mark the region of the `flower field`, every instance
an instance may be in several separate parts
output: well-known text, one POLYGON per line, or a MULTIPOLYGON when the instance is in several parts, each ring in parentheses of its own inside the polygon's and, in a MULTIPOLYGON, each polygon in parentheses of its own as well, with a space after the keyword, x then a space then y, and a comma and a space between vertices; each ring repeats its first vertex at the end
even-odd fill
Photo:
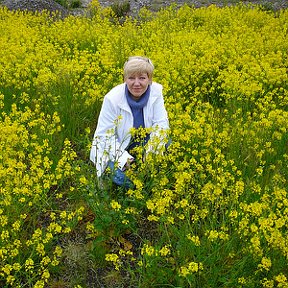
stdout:
POLYGON ((64 19, 54 15, 7 11, 6 7, 0 9, 0 221, 0 287, 9 287, 179 287, 288 287, 288 91, 288 10, 273 13, 258 6, 247 7, 242 5, 220 8, 213 6, 197 9, 187 6, 176 9, 172 6, 155 13, 142 9, 137 18, 119 22, 109 8, 102 9, 96 1, 92 1, 88 15, 84 17, 70 16, 64 19), (127 172, 137 188, 126 191, 115 187, 108 178, 98 182, 95 169, 89 161, 89 151, 104 95, 113 87, 123 81, 122 70, 125 60, 132 55, 145 55, 152 59, 155 66, 154 80, 163 85, 165 102, 169 117, 172 143, 164 155, 152 155, 127 172))

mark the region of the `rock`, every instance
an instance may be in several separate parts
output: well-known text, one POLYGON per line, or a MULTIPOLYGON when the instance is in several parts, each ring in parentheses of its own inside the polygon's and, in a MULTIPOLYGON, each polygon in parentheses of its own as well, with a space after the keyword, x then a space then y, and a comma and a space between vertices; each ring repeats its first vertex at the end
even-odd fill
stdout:
MULTIPOLYGON (((179 7, 186 3, 193 6, 197 8, 213 4, 221 7, 229 5, 234 5, 242 1, 238 0, 191 0, 143 0, 99 0, 100 5, 103 7, 111 6, 114 3, 124 3, 128 1, 130 5, 130 14, 135 15, 138 13, 141 8, 145 7, 153 11, 157 11, 162 8, 166 7, 174 3, 179 7)), ((39 11, 46 10, 52 12, 59 11, 62 17, 70 15, 86 15, 85 11, 89 5, 92 0, 81 0, 81 7, 76 9, 66 9, 54 0, 2 0, 1 4, 8 7, 8 9, 13 10, 18 10, 39 11)), ((262 5, 264 9, 276 11, 280 9, 288 9, 288 0, 246 0, 241 2, 247 5, 252 4, 258 4, 262 5)))
POLYGON ((6 6, 9 10, 20 10, 37 11, 41 11, 46 10, 52 12, 56 12, 56 11, 60 12, 61 15, 64 16, 68 15, 68 10, 56 2, 52 0, 4 0, 3 2, 2 0, 2 5, 6 6))

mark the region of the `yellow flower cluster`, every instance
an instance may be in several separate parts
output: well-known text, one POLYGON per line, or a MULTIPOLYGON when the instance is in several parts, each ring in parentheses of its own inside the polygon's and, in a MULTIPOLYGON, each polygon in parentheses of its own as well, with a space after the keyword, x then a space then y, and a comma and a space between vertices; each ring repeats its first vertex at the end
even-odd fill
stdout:
POLYGON ((180 276, 185 277, 190 274, 199 272, 199 271, 203 270, 203 264, 201 263, 191 262, 186 266, 184 266, 180 267, 180 271, 179 272, 180 276))
POLYGON ((128 249, 120 249, 118 253, 119 254, 113 253, 109 253, 105 255, 105 259, 107 262, 111 262, 116 270, 120 270, 120 269, 123 265, 123 264, 128 258, 130 262, 131 262, 135 261, 135 258, 133 256, 133 252, 128 249))
POLYGON ((169 245, 164 245, 164 246, 160 248, 156 248, 150 245, 146 244, 145 243, 141 250, 141 254, 143 255, 152 256, 162 256, 164 257, 170 254, 171 251, 170 250, 169 245))
POLYGON ((118 255, 113 253, 114 254, 109 253, 111 254, 106 254, 105 259, 105 260, 113 263, 115 267, 116 270, 119 270, 120 268, 120 264, 121 266, 120 260, 118 255))
POLYGON ((243 5, 221 8, 212 5, 207 8, 195 9, 186 5, 179 9, 167 8, 156 14, 143 9, 136 20, 128 18, 119 25, 109 9, 101 9, 98 2, 92 0, 89 17, 52 18, 45 13, 13 12, 0 8, 0 222, 1 226, 0 269, 0 283, 9 287, 27 286, 44 287, 59 264, 63 253, 56 240, 75 230, 79 221, 85 221, 86 232, 92 240, 106 232, 106 239, 130 225, 135 231, 141 224, 145 227, 142 238, 146 237, 136 253, 122 250, 106 253, 106 260, 120 270, 124 261, 134 261, 134 256, 142 266, 143 287, 172 285, 182 287, 260 287, 287 286, 288 245, 287 241, 288 117, 287 33, 288 11, 284 10, 273 14, 256 7, 249 8, 243 5), (129 55, 145 55, 151 58, 155 66, 154 80, 162 84, 165 103, 169 115, 171 144, 164 153, 150 154, 126 173, 137 188, 117 193, 110 186, 96 187, 87 159, 91 134, 95 128, 103 97, 112 87, 122 82, 122 67, 129 55), (86 203, 93 210, 91 220, 84 218, 86 203), (159 266, 163 264, 163 277, 157 281, 159 266), (95 223, 102 218, 104 222, 98 227, 95 223), (94 201, 84 203, 88 196, 94 201))
POLYGON ((71 165, 76 156, 72 149, 69 140, 65 141, 62 153, 57 161, 51 145, 52 137, 56 136, 61 130, 60 119, 56 112, 51 116, 42 112, 39 105, 35 105, 33 110, 27 107, 23 111, 12 103, 10 113, 2 112, 0 126, 1 139, 0 150, 0 175, 1 207, 0 211, 1 235, 0 259, 1 263, 0 276, 12 287, 16 287, 21 280, 16 276, 21 272, 27 275, 27 279, 35 278, 35 287, 44 287, 50 277, 50 268, 58 266, 62 251, 61 247, 53 244, 57 238, 70 232, 73 222, 81 220, 84 211, 81 207, 73 211, 57 211, 49 213, 51 207, 47 206, 54 194, 58 195, 55 189, 62 181, 71 177, 75 172, 71 165))

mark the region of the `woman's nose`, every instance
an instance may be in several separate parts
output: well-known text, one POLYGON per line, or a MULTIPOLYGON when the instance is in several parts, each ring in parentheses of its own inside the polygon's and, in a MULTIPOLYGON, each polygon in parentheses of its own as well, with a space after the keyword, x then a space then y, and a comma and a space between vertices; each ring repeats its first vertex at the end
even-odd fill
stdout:
POLYGON ((140 80, 137 78, 135 78, 134 86, 135 85, 139 85, 140 84, 140 80))

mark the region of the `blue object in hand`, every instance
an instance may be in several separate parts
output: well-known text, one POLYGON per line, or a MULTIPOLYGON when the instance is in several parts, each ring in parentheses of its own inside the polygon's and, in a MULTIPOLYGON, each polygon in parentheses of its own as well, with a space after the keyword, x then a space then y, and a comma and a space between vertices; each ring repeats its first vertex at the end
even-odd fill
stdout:
POLYGON ((109 168, 111 172, 112 182, 121 187, 123 187, 127 189, 135 187, 131 180, 127 177, 123 171, 117 167, 115 167, 115 163, 111 161, 109 161, 107 167, 109 168))

